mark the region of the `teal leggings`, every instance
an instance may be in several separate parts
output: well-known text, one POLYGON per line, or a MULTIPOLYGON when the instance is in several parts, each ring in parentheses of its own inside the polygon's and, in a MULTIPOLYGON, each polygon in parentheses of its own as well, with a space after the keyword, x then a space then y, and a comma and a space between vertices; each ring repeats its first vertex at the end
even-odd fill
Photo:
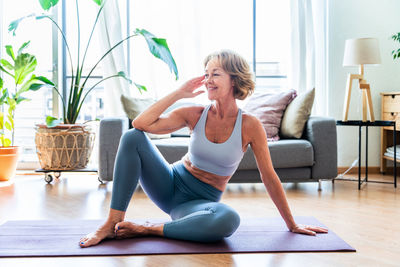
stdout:
POLYGON ((170 165, 163 157, 156 147, 142 131, 135 129, 130 129, 121 137, 114 167, 114 178, 111 203, 111 208, 122 211, 126 210, 139 180, 144 191, 154 203, 171 217, 173 220, 164 224, 164 237, 201 242, 212 242, 220 240, 233 234, 240 224, 240 217, 232 208, 219 202, 222 192, 214 187, 201 181, 188 172, 180 161, 170 165))

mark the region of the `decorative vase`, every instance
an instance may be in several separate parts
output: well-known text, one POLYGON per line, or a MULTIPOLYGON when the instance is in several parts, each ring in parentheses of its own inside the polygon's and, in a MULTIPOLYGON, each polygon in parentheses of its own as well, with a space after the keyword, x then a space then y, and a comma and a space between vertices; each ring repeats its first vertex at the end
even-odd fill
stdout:
POLYGON ((49 128, 44 124, 36 124, 36 132, 35 136, 36 150, 41 168, 47 170, 70 170, 86 168, 90 158, 94 143, 95 133, 90 126, 81 124, 61 124, 55 127, 49 128))
POLYGON ((0 146, 0 181, 7 181, 14 177, 16 172, 17 165, 20 152, 20 147, 16 146, 12 146, 4 147, 0 146))

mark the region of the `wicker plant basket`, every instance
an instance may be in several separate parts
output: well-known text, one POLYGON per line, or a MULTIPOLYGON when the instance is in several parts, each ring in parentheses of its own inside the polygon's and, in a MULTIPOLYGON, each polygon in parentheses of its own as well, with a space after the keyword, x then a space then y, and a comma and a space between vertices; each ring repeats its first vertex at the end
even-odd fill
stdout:
POLYGON ((82 169, 86 167, 89 161, 94 144, 95 134, 89 126, 78 124, 64 124, 51 128, 47 128, 47 126, 42 124, 37 124, 35 137, 36 149, 40 164, 42 169, 49 170, 67 170, 82 169))

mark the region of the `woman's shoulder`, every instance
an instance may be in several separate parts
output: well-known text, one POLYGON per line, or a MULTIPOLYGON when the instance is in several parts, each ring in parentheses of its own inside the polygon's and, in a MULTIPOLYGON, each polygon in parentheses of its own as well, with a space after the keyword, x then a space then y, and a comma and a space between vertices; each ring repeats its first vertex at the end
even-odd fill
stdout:
POLYGON ((261 124, 260 120, 258 118, 251 114, 244 111, 242 113, 242 122, 243 126, 250 129, 255 126, 261 124))
POLYGON ((201 115, 206 107, 207 106, 198 105, 194 104, 192 105, 179 108, 179 112, 185 119, 185 120, 188 124, 190 129, 193 129, 194 127, 197 123, 201 116, 201 115))
POLYGON ((246 135, 250 140, 251 138, 251 136, 260 134, 259 133, 259 132, 263 132, 265 131, 263 126, 261 122, 258 118, 251 114, 244 112, 242 114, 242 133, 246 135))

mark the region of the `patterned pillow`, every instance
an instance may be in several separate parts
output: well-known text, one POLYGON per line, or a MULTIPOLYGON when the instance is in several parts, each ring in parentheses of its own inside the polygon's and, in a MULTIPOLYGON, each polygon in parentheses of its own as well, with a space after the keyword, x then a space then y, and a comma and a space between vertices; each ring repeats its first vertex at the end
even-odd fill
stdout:
POLYGON ((264 127, 266 132, 268 141, 275 141, 279 140, 279 131, 283 114, 287 106, 297 95, 296 91, 292 89, 289 90, 279 91, 255 92, 251 97, 243 109, 247 112, 253 115, 259 119, 264 127))

